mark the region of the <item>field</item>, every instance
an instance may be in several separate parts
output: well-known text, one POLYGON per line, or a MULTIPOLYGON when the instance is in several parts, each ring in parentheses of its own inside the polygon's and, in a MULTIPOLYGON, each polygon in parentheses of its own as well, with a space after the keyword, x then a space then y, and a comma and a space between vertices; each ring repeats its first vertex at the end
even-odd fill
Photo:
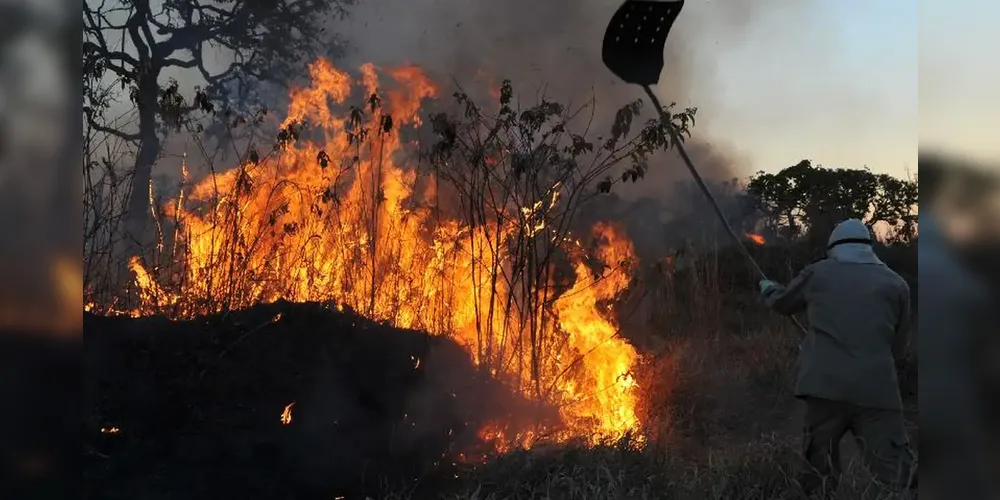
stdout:
MULTIPOLYGON (((512 498, 795 498, 800 411, 790 393, 799 334, 788 320, 766 312, 755 294, 756 278, 697 198, 627 201, 613 190, 642 180, 649 163, 668 157, 667 126, 683 131, 693 123, 693 110, 674 110, 669 120, 640 121, 641 102, 628 104, 609 117, 611 134, 591 139, 569 131, 591 126, 573 118, 587 114, 543 99, 532 105, 517 103, 509 80, 473 96, 453 88, 453 100, 417 66, 382 69, 363 64, 357 77, 320 58, 309 65, 310 85, 290 90, 286 115, 278 120, 263 110, 223 123, 239 158, 218 166, 194 120, 183 124, 203 158, 182 159, 175 180, 149 183, 149 221, 124 208, 133 179, 118 174, 111 160, 91 162, 86 176, 84 264, 87 414, 85 485, 88 498, 512 498), (269 149, 233 136, 259 138, 273 128, 276 139, 269 149)), ((744 242, 770 276, 783 281, 816 257, 817 234, 782 236, 781 216, 748 209, 746 187, 727 181, 715 186, 745 233, 744 242)), ((884 259, 906 276, 915 276, 915 243, 878 245, 884 259)), ((844 498, 878 497, 852 467, 844 498)), ((915 358, 904 382, 909 407, 915 408, 915 358)), ((825 180, 827 171, 802 164, 797 169, 825 180)))
MULTIPOLYGON (((136 319, 86 316, 88 423, 85 475, 87 498, 450 498, 463 499, 572 498, 780 499, 800 498, 794 478, 798 467, 800 407, 789 393, 798 334, 785 320, 763 312, 748 293, 741 308, 726 293, 727 318, 713 321, 708 314, 674 319, 674 326, 645 334, 637 379, 641 392, 640 412, 650 441, 640 444, 630 437, 600 445, 569 442, 496 455, 477 438, 476 429, 503 411, 528 405, 487 376, 480 375, 459 346, 447 339, 377 324, 352 313, 319 304, 278 303, 179 323, 160 317, 136 319), (285 406, 292 402, 289 424, 280 420, 285 406)), ((845 439, 848 475, 838 498, 884 498, 865 481, 852 443, 845 439)), ((902 382, 916 439, 915 363, 902 382)), ((669 313, 668 303, 655 308, 669 313)))

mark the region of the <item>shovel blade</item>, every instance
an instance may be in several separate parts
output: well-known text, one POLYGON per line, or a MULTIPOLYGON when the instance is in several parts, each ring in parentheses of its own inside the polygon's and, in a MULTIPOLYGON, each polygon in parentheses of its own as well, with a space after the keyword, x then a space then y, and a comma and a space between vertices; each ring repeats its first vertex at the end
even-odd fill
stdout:
POLYGON ((663 54, 667 35, 684 4, 684 0, 626 0, 615 13, 606 31, 603 42, 602 57, 604 64, 617 76, 628 83, 642 85, 653 85, 657 83, 664 64, 663 54))

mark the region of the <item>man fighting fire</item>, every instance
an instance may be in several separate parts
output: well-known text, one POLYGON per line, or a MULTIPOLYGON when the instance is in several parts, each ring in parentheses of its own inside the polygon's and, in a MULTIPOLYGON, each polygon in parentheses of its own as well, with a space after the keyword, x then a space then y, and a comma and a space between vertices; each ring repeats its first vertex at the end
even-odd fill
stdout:
POLYGON ((829 238, 826 258, 807 267, 786 286, 767 280, 760 281, 760 291, 767 305, 780 314, 790 315, 805 311, 810 327, 801 345, 794 396, 806 402, 804 453, 809 466, 800 479, 806 494, 835 492, 840 471, 839 442, 849 430, 863 452, 864 460, 876 481, 893 490, 903 490, 909 483, 912 458, 904 425, 897 372, 907 343, 910 293, 907 283, 879 259, 873 251, 871 232, 859 219, 848 219, 839 224, 829 238))

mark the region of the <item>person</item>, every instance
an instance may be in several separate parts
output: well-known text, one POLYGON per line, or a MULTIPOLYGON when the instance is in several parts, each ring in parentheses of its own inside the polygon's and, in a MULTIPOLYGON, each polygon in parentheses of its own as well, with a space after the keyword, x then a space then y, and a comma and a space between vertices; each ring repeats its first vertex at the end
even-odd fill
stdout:
POLYGON ((901 366, 907 348, 910 308, 910 290, 906 282, 874 255, 872 233, 859 219, 848 219, 836 226, 829 238, 826 258, 808 266, 786 286, 764 279, 758 284, 765 303, 776 312, 787 315, 806 312, 809 327, 800 349, 794 396, 805 401, 804 452, 807 466, 799 481, 807 496, 821 492, 831 496, 836 490, 840 473, 839 445, 842 437, 849 431, 858 444, 873 479, 895 492, 908 488, 913 461, 904 423, 897 371, 901 366))

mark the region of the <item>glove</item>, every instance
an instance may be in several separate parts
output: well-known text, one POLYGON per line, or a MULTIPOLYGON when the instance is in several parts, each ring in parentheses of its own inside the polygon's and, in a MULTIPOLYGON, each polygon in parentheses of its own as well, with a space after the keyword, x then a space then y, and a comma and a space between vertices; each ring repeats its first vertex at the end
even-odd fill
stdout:
POLYGON ((762 295, 766 295, 770 293, 770 292, 778 287, 778 284, 770 280, 765 280, 759 281, 759 290, 762 295))

